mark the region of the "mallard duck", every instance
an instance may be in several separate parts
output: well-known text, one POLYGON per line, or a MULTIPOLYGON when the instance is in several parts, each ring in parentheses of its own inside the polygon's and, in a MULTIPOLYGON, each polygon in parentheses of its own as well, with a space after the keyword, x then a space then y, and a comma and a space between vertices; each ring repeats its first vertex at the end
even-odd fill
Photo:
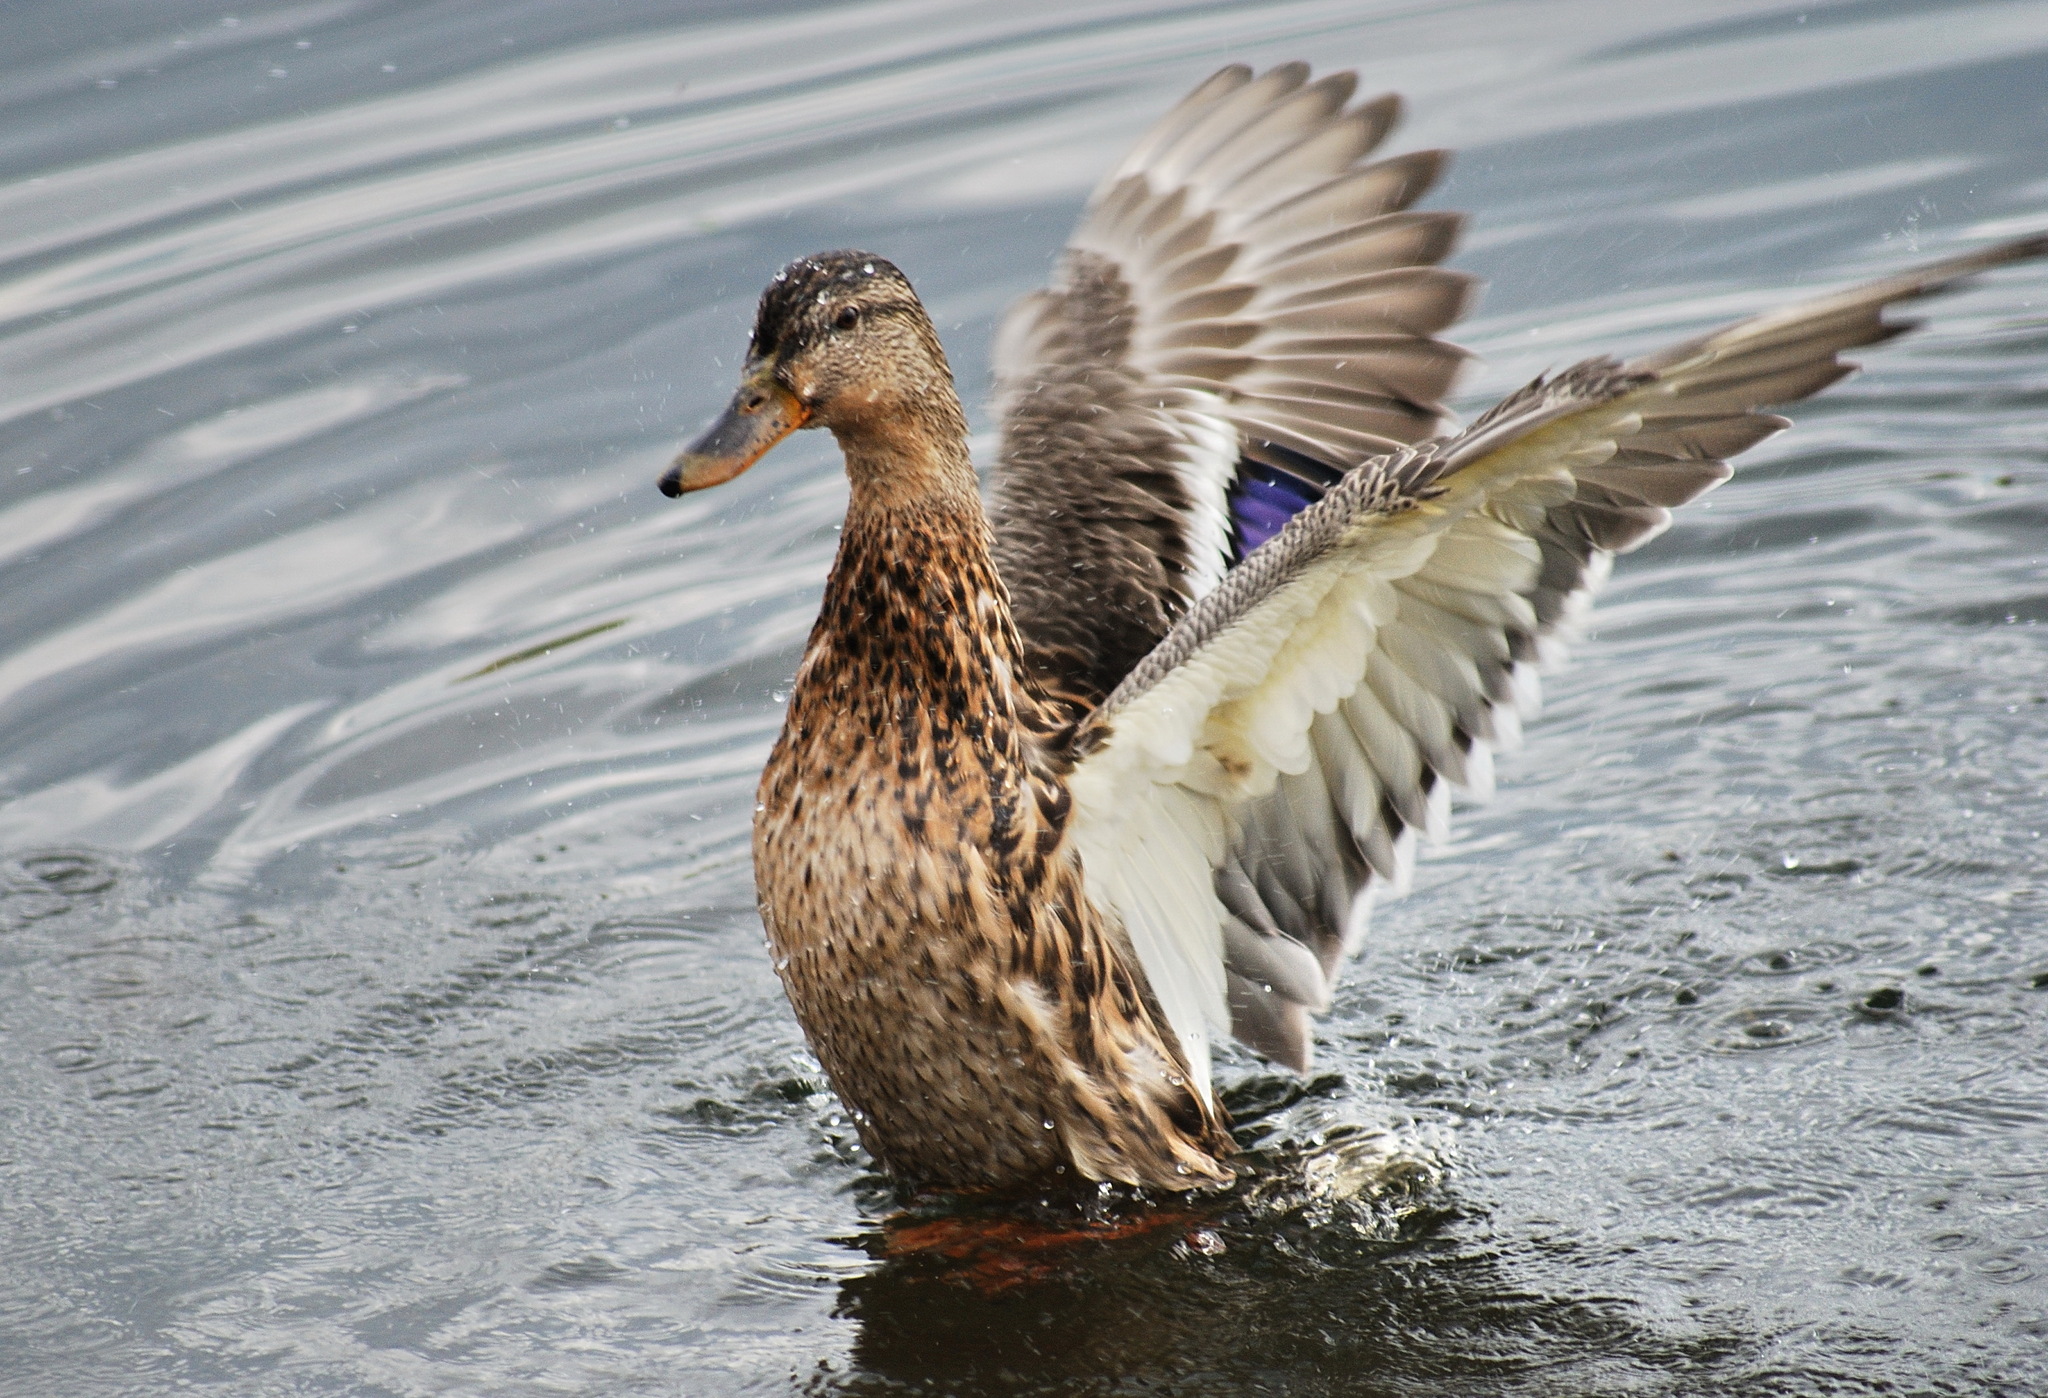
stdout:
POLYGON ((1368 161, 1398 113, 1392 96, 1352 106, 1355 78, 1226 67, 1177 105, 1100 184, 1049 286, 1012 309, 998 339, 1001 442, 984 504, 947 355, 908 278, 880 255, 836 250, 790 262, 762 294, 738 395, 660 482, 670 496, 728 481, 795 429, 828 427, 842 448, 852 489, 840 545, 759 791, 753 846, 760 912, 790 1004, 874 1161, 911 1188, 1033 1190, 1065 1178, 1176 1191, 1230 1180, 1232 1143, 1211 1077, 1211 1044, 1226 1035, 1297 1071, 1309 1067, 1312 1028, 1376 892, 1404 886, 1416 833, 1440 833, 1452 788, 1479 791, 1536 697, 1533 671, 1616 555, 1664 530, 1671 511, 1729 476, 1725 460, 1788 425, 1759 407, 1801 399, 1852 371, 1838 353, 1900 334, 1882 310, 1989 267, 2048 251, 2048 237, 2007 243, 1753 319, 1627 363, 1595 358, 1528 385, 1459 431, 1440 406, 1464 355, 1436 338, 1468 301, 1470 279, 1436 265, 1454 243, 1456 216, 1408 210, 1440 168, 1438 152, 1368 161))

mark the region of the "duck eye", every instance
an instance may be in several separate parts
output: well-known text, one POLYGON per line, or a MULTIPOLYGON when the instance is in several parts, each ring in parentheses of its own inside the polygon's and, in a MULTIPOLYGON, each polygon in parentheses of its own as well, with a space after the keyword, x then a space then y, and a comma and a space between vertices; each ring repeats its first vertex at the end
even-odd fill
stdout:
POLYGON ((851 305, 841 309, 837 314, 834 321, 835 326, 841 330, 848 330, 854 327, 859 321, 859 310, 851 305))

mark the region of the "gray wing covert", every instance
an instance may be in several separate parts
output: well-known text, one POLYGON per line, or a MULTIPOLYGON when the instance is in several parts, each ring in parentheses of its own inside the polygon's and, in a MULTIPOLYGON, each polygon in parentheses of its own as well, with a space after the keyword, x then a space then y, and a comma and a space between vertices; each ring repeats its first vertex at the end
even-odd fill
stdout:
POLYGON ((1000 330, 996 358, 1002 438, 989 492, 997 555, 1035 679, 1084 711, 1100 701, 1240 556, 1359 461, 1439 433, 1448 422, 1441 401, 1466 357, 1434 336, 1465 308, 1472 279, 1436 266, 1456 239, 1456 215, 1406 211, 1434 180, 1444 157, 1429 151, 1368 163, 1399 113, 1391 95, 1350 106, 1357 79, 1344 73, 1313 81, 1298 62, 1259 75, 1229 67, 1203 83, 1147 134, 1093 194, 1049 287, 1018 302, 1000 330))

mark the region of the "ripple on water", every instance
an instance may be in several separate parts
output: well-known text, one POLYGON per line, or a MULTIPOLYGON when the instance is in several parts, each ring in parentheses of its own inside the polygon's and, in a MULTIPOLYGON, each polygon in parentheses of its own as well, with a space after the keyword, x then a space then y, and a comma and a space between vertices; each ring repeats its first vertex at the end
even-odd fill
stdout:
POLYGON ((16 930, 38 920, 62 916, 80 908, 90 908, 116 888, 121 878, 120 864, 102 852, 78 849, 33 849, 0 855, 0 932, 16 930))
POLYGON ((1759 1002, 1720 1008, 1718 1012, 1702 1018, 1693 1032, 1701 1048, 1717 1052, 1748 1052, 1810 1045, 1840 1032, 1841 1012, 1804 1001, 1766 1000, 1759 1002))

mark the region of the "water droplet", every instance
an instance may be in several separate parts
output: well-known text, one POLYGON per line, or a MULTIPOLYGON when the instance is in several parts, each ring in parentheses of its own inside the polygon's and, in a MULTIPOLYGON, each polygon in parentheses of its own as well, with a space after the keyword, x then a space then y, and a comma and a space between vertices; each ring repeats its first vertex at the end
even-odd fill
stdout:
POLYGON ((1052 1120, 1046 1119, 1041 1122, 1042 1128, 1048 1131, 1055 1130, 1055 1124, 1052 1120))
POLYGON ((1781 865, 1784 869, 1791 870, 1799 868, 1801 861, 1794 855, 1787 854, 1781 857, 1781 865))
POLYGON ((871 276, 875 274, 875 268, 873 262, 863 264, 863 270, 864 274, 871 276))
POLYGON ((1177 1174, 1185 1175, 1189 1173, 1189 1168, 1183 1161, 1175 1165, 1177 1174))
POLYGON ((776 959, 774 962, 774 967, 777 971, 781 971, 785 969, 790 965, 791 961, 789 957, 785 956, 776 959))

